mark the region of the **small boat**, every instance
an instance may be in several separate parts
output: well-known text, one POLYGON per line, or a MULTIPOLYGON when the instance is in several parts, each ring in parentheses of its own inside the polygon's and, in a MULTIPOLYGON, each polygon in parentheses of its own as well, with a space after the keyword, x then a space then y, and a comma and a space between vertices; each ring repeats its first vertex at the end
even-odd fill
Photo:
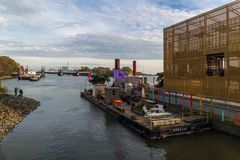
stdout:
POLYGON ((32 78, 31 76, 29 80, 32 81, 39 81, 41 78, 38 76, 33 76, 32 78))

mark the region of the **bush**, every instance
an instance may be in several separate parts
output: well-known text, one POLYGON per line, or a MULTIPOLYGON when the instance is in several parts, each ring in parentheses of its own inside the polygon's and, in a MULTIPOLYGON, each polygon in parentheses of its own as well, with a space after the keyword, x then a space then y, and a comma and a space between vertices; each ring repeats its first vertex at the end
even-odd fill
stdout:
POLYGON ((0 94, 6 93, 7 91, 6 85, 5 87, 1 81, 0 83, 0 94))
POLYGON ((91 78, 89 82, 93 84, 93 85, 96 84, 105 84, 105 82, 110 82, 110 79, 108 75, 105 75, 95 74, 91 76, 91 78))

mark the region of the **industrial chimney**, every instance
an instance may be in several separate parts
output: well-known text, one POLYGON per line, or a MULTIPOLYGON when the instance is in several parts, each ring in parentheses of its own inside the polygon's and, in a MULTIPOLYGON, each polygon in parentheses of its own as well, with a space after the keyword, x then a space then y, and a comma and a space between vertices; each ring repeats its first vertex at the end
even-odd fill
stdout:
POLYGON ((118 70, 120 69, 120 59, 115 59, 115 69, 118 70))
POLYGON ((133 76, 136 76, 136 61, 133 61, 133 76))

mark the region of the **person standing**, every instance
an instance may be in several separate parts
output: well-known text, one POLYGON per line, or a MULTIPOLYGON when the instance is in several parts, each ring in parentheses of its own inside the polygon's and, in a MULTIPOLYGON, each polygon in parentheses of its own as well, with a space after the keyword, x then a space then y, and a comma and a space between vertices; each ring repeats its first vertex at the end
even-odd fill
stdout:
POLYGON ((17 96, 18 88, 16 86, 14 90, 15 96, 17 96))
POLYGON ((21 89, 19 89, 19 96, 22 97, 23 95, 23 90, 21 89))

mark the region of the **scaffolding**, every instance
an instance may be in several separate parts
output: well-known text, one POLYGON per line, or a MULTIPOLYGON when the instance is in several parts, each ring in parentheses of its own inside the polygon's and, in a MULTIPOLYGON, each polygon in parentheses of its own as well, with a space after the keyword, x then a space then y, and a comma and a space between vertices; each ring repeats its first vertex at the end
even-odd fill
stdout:
POLYGON ((193 94, 199 96, 206 97, 210 97, 215 99, 236 102, 240 102, 240 1, 236 1, 210 11, 174 25, 164 29, 164 74, 165 78, 164 83, 164 89, 169 91, 193 94))

